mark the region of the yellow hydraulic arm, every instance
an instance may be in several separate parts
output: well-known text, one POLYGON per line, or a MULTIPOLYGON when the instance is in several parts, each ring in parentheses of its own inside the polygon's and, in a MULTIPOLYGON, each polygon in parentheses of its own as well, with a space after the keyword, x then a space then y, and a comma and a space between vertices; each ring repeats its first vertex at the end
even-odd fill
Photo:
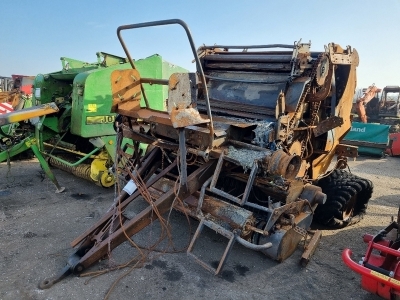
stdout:
POLYGON ((57 106, 54 102, 53 102, 50 103, 41 105, 12 112, 4 114, 0 114, 0 126, 2 126, 8 124, 26 120, 41 116, 46 115, 60 111, 59 110, 57 106))

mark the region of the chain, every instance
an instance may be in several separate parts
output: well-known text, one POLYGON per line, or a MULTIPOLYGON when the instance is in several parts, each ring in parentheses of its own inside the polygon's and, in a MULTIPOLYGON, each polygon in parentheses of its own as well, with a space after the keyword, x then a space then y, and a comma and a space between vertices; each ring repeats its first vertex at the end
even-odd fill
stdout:
POLYGON ((164 170, 164 161, 165 153, 166 152, 162 151, 162 155, 161 166, 161 170, 164 170))
MULTIPOLYGON (((316 74, 317 68, 324 54, 325 53, 320 53, 315 61, 311 70, 308 74, 304 75, 311 78, 309 82, 308 82, 298 103, 295 111, 294 116, 295 116, 297 115, 311 89, 311 84, 314 79, 316 74)), ((321 102, 319 101, 317 102, 312 102, 311 107, 311 121, 310 126, 314 124, 318 113, 321 102)), ((300 156, 303 157, 306 149, 308 138, 307 136, 307 138, 301 140, 301 152, 300 156)), ((289 124, 289 128, 293 128, 294 126, 295 117, 293 117, 290 121, 289 124)))
MULTIPOLYGON (((294 116, 296 116, 300 110, 300 109, 311 89, 311 84, 315 77, 317 69, 317 67, 324 53, 320 53, 317 58, 316 60, 313 64, 312 70, 308 72, 302 77, 311 77, 310 81, 306 84, 305 88, 297 104, 295 111, 294 116)), ((289 124, 289 128, 293 128, 295 119, 294 117, 290 120, 289 124)))
POLYGON ((314 125, 318 115, 319 110, 321 103, 321 101, 317 101, 313 102, 310 103, 312 103, 311 108, 311 120, 309 125, 311 126, 314 125))
MULTIPOLYGON (((304 102, 307 95, 309 94, 311 85, 311 79, 310 82, 307 83, 302 95, 300 98, 300 99, 297 104, 294 114, 295 117, 298 114, 298 113, 301 107, 301 106, 304 102)), ((289 129, 293 129, 294 125, 295 118, 294 116, 289 122, 289 129)))

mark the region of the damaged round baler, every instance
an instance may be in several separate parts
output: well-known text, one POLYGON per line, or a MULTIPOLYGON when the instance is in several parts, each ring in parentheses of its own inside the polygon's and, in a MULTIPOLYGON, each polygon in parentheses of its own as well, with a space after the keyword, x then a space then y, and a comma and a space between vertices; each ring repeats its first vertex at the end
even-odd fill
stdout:
MULTIPOLYGON (((336 167, 343 167, 349 154, 355 149, 339 143, 351 127, 350 114, 356 83, 357 51, 348 46, 345 50, 332 42, 321 52, 310 52, 310 43, 297 42, 291 45, 227 46, 223 45, 203 46, 196 50, 187 25, 182 20, 166 20, 118 27, 118 36, 133 70, 116 70, 111 78, 126 78, 122 81, 112 80, 113 96, 116 100, 113 111, 118 113, 116 128, 118 136, 131 139, 136 150, 140 143, 149 145, 146 155, 140 158, 139 151, 128 157, 117 147, 116 169, 128 182, 129 188, 123 189, 112 209, 89 229, 71 243, 79 258, 76 262, 80 269, 70 266, 69 271, 79 273, 103 257, 111 250, 148 225, 157 217, 173 208, 201 221, 186 251, 205 267, 216 274, 220 273, 233 244, 237 242, 248 248, 261 251, 279 262, 290 256, 298 247, 302 239, 306 244, 301 263, 306 264, 319 242, 322 232, 309 230, 316 207, 322 209, 330 200, 318 183, 318 179, 331 174, 328 169, 335 155, 340 159, 336 167), (179 23, 186 32, 193 51, 197 69, 197 73, 176 73, 164 80, 141 77, 121 36, 123 30, 179 23), (202 260, 193 253, 197 240, 205 225, 230 240, 216 269, 202 260), (157 111, 150 108, 149 103, 165 99, 152 99, 144 87, 149 84, 168 86, 167 111, 157 111), (148 207, 129 220, 123 213, 127 205, 141 196, 149 202, 148 207), (143 99, 147 107, 141 107, 137 99, 143 99)), ((353 217, 351 205, 357 206, 357 201, 341 203, 331 215, 318 218, 319 222, 330 225, 330 218, 344 216, 344 223, 353 217)), ((50 285, 58 280, 59 276, 46 281, 50 285)), ((365 188, 372 190, 372 185, 365 188)))

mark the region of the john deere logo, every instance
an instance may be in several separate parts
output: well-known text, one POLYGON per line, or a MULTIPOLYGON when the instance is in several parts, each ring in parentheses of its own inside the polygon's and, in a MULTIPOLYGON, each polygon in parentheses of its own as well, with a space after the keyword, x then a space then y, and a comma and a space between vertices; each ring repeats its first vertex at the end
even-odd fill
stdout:
POLYGON ((351 131, 354 132, 366 132, 366 127, 358 128, 351 127, 351 131))
POLYGON ((101 115, 97 116, 87 116, 86 119, 86 124, 89 125, 99 124, 114 123, 115 121, 115 116, 111 115, 101 115))

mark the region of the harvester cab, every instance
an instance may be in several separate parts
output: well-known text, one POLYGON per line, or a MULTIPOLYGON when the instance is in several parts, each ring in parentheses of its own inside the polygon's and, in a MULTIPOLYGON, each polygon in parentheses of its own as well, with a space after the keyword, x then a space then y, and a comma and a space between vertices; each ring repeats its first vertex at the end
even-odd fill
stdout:
POLYGON ((354 111, 358 116, 359 121, 363 123, 367 123, 368 119, 372 116, 372 120, 378 115, 379 99, 379 94, 382 90, 373 84, 367 88, 363 89, 359 91, 359 96, 354 104, 354 111))
POLYGON ((388 86, 384 87, 382 92, 379 107, 379 114, 380 118, 387 119, 393 118, 397 121, 399 122, 400 120, 400 86, 388 86))
POLYGON ((18 75, 13 74, 12 76, 13 84, 13 89, 19 89, 23 95, 31 96, 32 92, 32 85, 35 77, 34 76, 18 75))
POLYGON ((186 252, 215 274, 220 273, 235 242, 254 250, 260 251, 279 262, 291 255, 303 239, 307 244, 301 262, 306 264, 319 242, 321 231, 310 232, 309 227, 314 218, 322 224, 338 228, 361 220, 372 193, 372 183, 343 170, 346 156, 355 155, 357 149, 339 143, 351 127, 350 114, 356 83, 357 51, 349 46, 344 49, 332 42, 321 52, 311 52, 311 43, 278 44, 251 46, 212 45, 196 49, 189 29, 183 21, 176 19, 120 26, 116 32, 132 68, 112 71, 110 78, 113 101, 112 111, 118 113, 115 126, 117 133, 116 163, 125 162, 118 172, 123 172, 127 181, 110 210, 91 227, 70 244, 76 248, 60 275, 44 280, 39 286, 46 289, 71 273, 79 274, 127 239, 173 208, 199 220, 199 225, 186 252), (196 64, 196 73, 179 72, 163 79, 145 77, 131 57, 122 36, 123 30, 178 24, 186 31, 196 64), (204 227, 209 227, 228 239, 228 244, 218 264, 212 267, 196 255, 195 245, 204 227), (167 110, 154 109, 149 103, 164 103, 164 99, 147 92, 145 85, 168 87, 167 110), (141 197, 148 205, 131 219, 123 212, 133 201, 141 197), (135 153, 129 156, 125 155, 119 140, 131 139, 135 153), (143 158, 137 151, 141 142, 149 145, 143 158), (327 172, 336 153, 339 158, 335 168, 327 172))
POLYGON ((357 101, 357 112, 362 123, 379 123, 385 125, 391 125, 389 132, 399 132, 400 120, 400 86, 386 86, 382 89, 376 87, 373 85, 364 91, 362 96, 357 101))

